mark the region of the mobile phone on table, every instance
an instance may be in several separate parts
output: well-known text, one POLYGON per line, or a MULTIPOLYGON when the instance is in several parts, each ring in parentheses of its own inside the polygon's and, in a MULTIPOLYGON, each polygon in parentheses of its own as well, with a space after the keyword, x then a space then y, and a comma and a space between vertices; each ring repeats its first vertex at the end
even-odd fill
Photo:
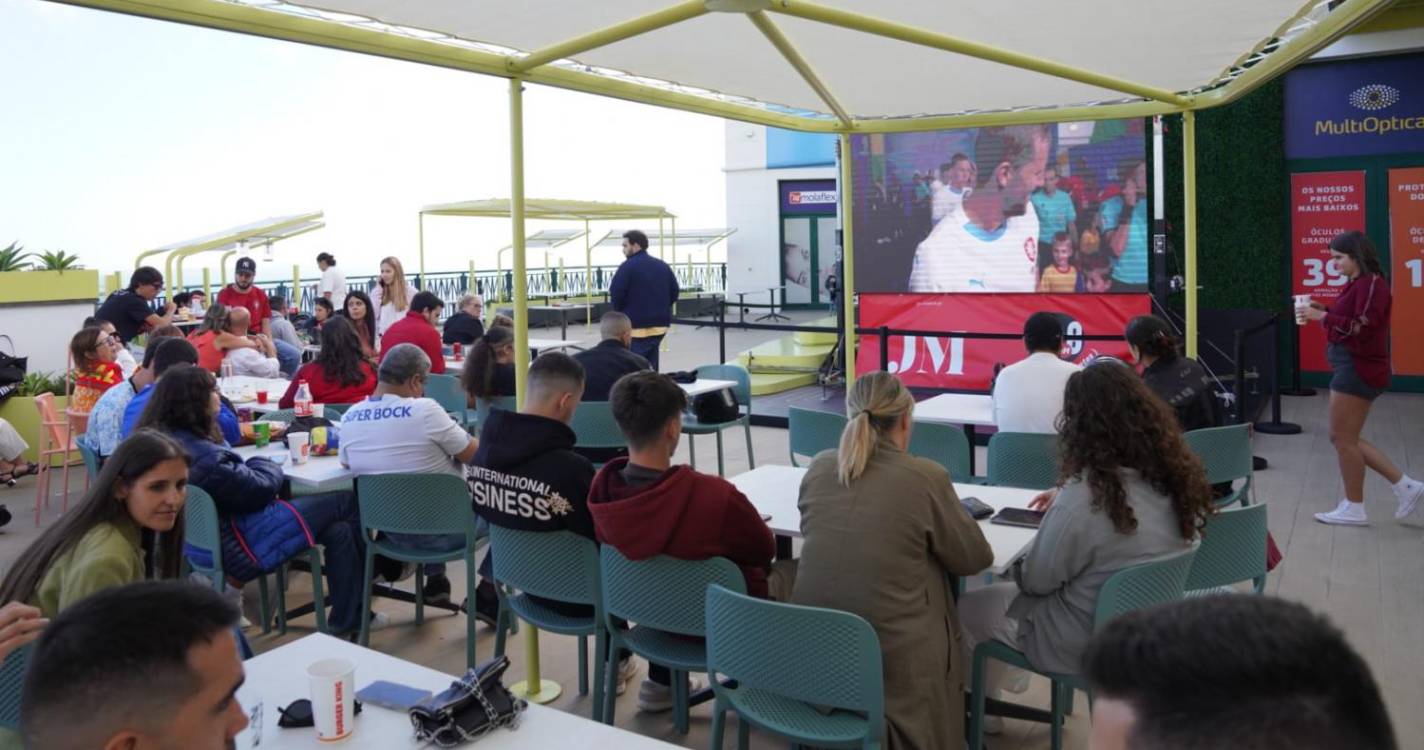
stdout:
POLYGON ((988 518, 994 514, 994 508, 975 497, 969 496, 960 498, 960 503, 973 519, 977 520, 988 518))
POLYGON ((992 523, 1038 529, 1046 511, 1036 511, 1023 508, 1006 508, 1000 509, 990 521, 992 523))
POLYGON ((418 703, 432 696, 432 692, 388 681, 378 680, 359 690, 356 697, 360 701, 398 711, 404 712, 418 703))

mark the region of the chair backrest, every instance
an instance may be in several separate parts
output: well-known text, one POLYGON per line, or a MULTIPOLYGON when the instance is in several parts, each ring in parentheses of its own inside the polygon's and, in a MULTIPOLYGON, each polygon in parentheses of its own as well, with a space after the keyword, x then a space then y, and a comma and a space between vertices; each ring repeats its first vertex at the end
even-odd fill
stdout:
POLYGON ((988 460, 987 479, 989 484, 1030 489, 1048 489, 1056 486, 1059 478, 1058 459, 1058 434, 1047 434, 999 432, 991 437, 988 446, 988 460))
POLYGON ((35 645, 30 643, 12 651, 0 666, 0 728, 16 731, 19 729, 22 692, 26 670, 35 645))
POLYGON ((1208 482, 1213 484, 1251 478, 1253 473, 1253 462, 1248 424, 1239 424, 1188 431, 1184 435, 1187 444, 1202 460, 1205 467, 1208 482))
POLYGON ((736 680, 740 687, 756 689, 817 705, 864 712, 869 715, 871 736, 880 737, 884 706, 882 655, 878 638, 872 626, 862 618, 846 612, 760 600, 713 584, 705 592, 708 672, 736 680))
POLYGON ((788 411, 789 449, 792 466, 799 466, 796 455, 814 456, 824 450, 837 448, 843 430, 847 423, 847 419, 843 414, 832 412, 790 407, 788 411))
POLYGON ((425 384, 424 395, 436 401, 446 412, 463 418, 467 405, 467 397, 457 376, 448 374, 430 374, 425 384))
POLYGON ((698 379, 724 380, 735 381, 739 384, 732 389, 739 403, 746 413, 750 415, 752 402, 751 379, 748 370, 739 365, 719 364, 697 366, 696 371, 698 379))
POLYGON ((209 551, 212 557, 212 567, 205 568, 197 564, 189 557, 189 564, 201 572, 210 572, 222 569, 220 519, 214 500, 205 490, 189 482, 187 489, 183 515, 185 520, 184 539, 186 544, 209 551))
POLYGON ((517 411, 517 399, 511 395, 506 397, 497 397, 491 400, 482 398, 476 400, 476 419, 478 424, 483 425, 488 417, 489 413, 492 408, 497 408, 509 411, 517 411))
POLYGON ((1208 520, 1184 588, 1189 591, 1225 586, 1252 579, 1257 594, 1263 590, 1267 572, 1267 506, 1263 504, 1217 510, 1208 520))
POLYGON ((1180 552, 1128 567, 1114 573, 1106 582, 1100 592, 1095 611, 1094 630, 1099 630, 1114 618, 1125 613, 1182 598, 1186 582, 1197 548, 1191 547, 1180 552))
POLYGON ((85 434, 79 434, 74 440, 83 460, 88 476, 91 481, 96 477, 100 468, 100 463, 97 448, 85 434))
POLYGON ((34 402, 41 420, 41 437, 39 450, 61 449, 66 447, 66 438, 64 432, 64 421, 59 418, 55 408, 53 393, 44 393, 34 397, 34 402), (46 432, 48 436, 48 444, 45 441, 46 432))
POLYGON ((972 475, 970 468, 970 455, 971 447, 965 433, 957 426, 939 423, 917 422, 913 424, 908 452, 913 455, 930 459, 944 466, 948 471, 953 481, 964 481, 972 475))
POLYGON ((358 476, 355 481, 361 524, 364 529, 410 534, 465 534, 470 545, 475 543, 475 521, 468 486, 462 477, 441 473, 393 473, 358 476))
POLYGON ((261 414, 256 417, 256 421, 279 422, 290 424, 296 420, 295 409, 278 409, 261 414))
POLYGON ((345 412, 356 404, 350 403, 339 404, 329 403, 324 405, 325 414, 326 418, 333 421, 337 421, 335 418, 343 416, 345 412))
POLYGON ((610 402, 582 402, 578 407, 571 421, 570 426, 576 434, 576 445, 580 448, 627 448, 627 441, 614 418, 610 402))
POLYGON ((740 570, 729 560, 719 557, 696 561, 682 560, 663 555, 635 562, 629 560, 611 545, 603 544, 600 551, 600 571, 606 617, 623 619, 658 630, 695 637, 705 637, 705 596, 708 586, 715 584, 745 594, 745 582, 740 570))
POLYGON ((601 597, 598 548, 593 541, 569 531, 530 531, 510 529, 490 524, 490 548, 493 554, 494 578, 500 583, 525 593, 562 602, 590 605, 601 611, 601 597))

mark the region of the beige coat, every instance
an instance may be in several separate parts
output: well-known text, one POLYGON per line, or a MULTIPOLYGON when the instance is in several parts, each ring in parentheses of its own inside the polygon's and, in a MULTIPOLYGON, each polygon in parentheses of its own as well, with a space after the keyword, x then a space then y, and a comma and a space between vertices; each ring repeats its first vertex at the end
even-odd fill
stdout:
POLYGON ((895 750, 964 747, 963 685, 967 670, 961 662, 960 628, 951 593, 949 576, 968 576, 982 571, 992 564, 992 551, 978 527, 959 503, 946 470, 937 463, 910 455, 881 440, 864 474, 847 489, 838 481, 836 452, 827 450, 816 457, 802 483, 799 503, 804 544, 792 599, 795 603, 846 610, 865 618, 876 629, 882 649, 886 707, 886 747, 895 750))

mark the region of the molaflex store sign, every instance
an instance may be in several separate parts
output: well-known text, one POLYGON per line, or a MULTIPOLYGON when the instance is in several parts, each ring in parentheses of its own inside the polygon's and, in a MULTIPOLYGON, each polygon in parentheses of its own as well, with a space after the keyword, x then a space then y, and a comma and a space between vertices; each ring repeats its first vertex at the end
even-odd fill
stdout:
POLYGON ((1285 151, 1288 159, 1308 159, 1350 156, 1424 152, 1424 66, 1424 55, 1411 54, 1300 66, 1286 77, 1285 151))

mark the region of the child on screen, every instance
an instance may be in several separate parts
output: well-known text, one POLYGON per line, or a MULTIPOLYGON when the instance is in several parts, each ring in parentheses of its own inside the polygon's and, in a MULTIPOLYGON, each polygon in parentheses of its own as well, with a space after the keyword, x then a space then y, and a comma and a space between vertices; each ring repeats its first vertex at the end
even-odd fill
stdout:
POLYGON ((1076 289, 1079 275, 1073 259, 1073 250, 1070 237, 1066 232, 1057 232, 1053 238, 1052 248, 1053 254, 1052 263, 1043 269, 1038 287, 1039 293, 1073 293, 1076 289))

